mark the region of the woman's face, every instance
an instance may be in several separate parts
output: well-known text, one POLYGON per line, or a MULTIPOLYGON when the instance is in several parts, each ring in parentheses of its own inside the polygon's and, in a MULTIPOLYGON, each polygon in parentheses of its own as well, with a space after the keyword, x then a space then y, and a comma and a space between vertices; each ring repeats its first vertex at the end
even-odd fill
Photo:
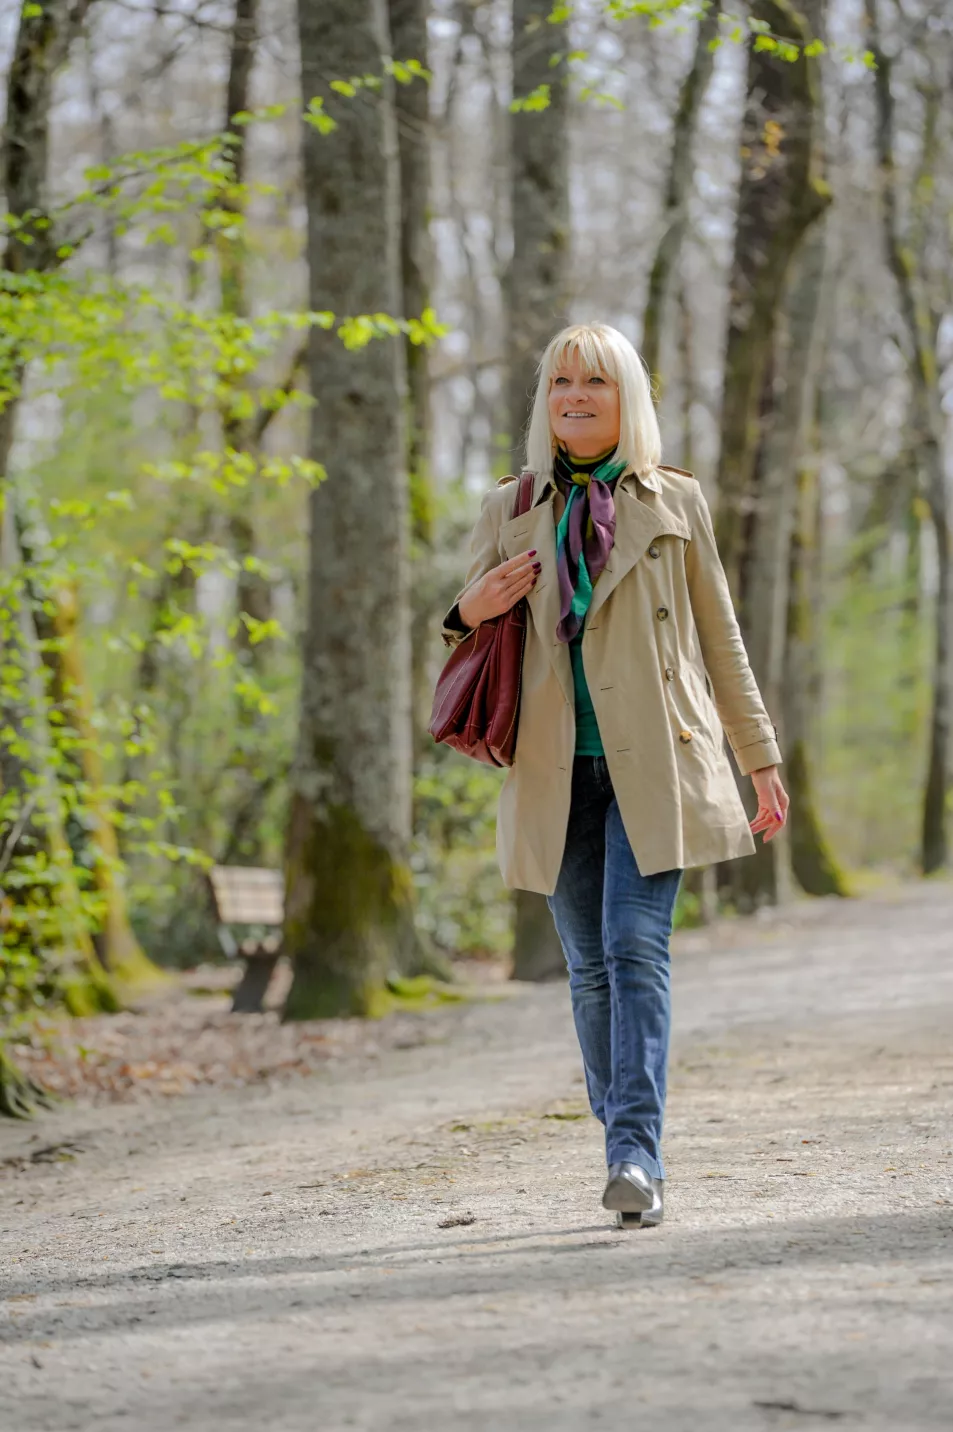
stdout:
POLYGON ((607 375, 600 373, 587 374, 582 367, 577 354, 571 360, 554 370, 548 400, 550 424, 558 441, 563 444, 571 455, 582 458, 597 456, 616 447, 620 434, 620 401, 618 384, 607 375))

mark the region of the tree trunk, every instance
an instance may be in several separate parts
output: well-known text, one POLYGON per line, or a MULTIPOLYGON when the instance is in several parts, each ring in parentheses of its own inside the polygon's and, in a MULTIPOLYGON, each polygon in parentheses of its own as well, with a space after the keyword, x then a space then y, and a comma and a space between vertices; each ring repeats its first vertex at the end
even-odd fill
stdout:
POLYGON ((550 0, 513 0, 513 93, 519 100, 543 85, 549 86, 550 105, 542 111, 522 111, 510 115, 511 199, 514 248, 506 282, 510 437, 514 468, 517 472, 523 456, 522 440, 528 421, 530 400, 537 366, 548 340, 568 321, 569 277, 568 104, 560 59, 566 43, 562 27, 548 24, 550 0))
MULTIPOLYGON (((903 322, 907 332, 912 403, 911 424, 920 458, 937 551, 938 581, 934 636, 934 675, 927 777, 924 790, 921 841, 921 865, 925 875, 940 869, 947 863, 946 799, 949 776, 950 727, 953 716, 953 672, 951 668, 951 628, 953 621, 950 563, 951 510, 945 471, 946 420, 942 407, 936 339, 943 314, 931 312, 922 276, 917 270, 917 252, 903 231, 902 208, 894 152, 894 101, 891 83, 891 60, 882 52, 876 0, 865 0, 869 45, 877 63, 874 78, 877 120, 876 138, 884 241, 888 264, 897 285, 903 322)), ((933 203, 935 144, 927 143, 925 147, 913 216, 917 217, 923 194, 933 203)))
MULTIPOLYGON (((546 344, 568 320, 569 284, 569 195, 567 98, 560 59, 566 42, 562 26, 547 24, 550 0, 513 0, 513 94, 519 100, 543 85, 549 86, 550 106, 541 112, 521 111, 510 115, 511 199, 514 249, 507 276, 506 293, 510 439, 514 471, 519 471, 523 458, 522 440, 527 425, 536 369, 546 344)), ((531 891, 516 891, 513 977, 539 980, 565 974, 565 962, 544 896, 531 891)))
POLYGON ((851 890, 826 841, 817 813, 809 753, 815 748, 813 714, 818 709, 820 694, 818 611, 820 604, 822 517, 818 473, 816 461, 804 459, 795 476, 795 510, 790 549, 790 576, 788 588, 787 635, 782 701, 786 781, 790 798, 789 833, 792 870, 796 881, 807 894, 848 896, 851 890))
MULTIPOLYGON (((244 184, 246 166, 244 126, 233 125, 233 117, 250 109, 250 87, 258 35, 258 0, 235 0, 226 95, 225 128, 234 136, 228 150, 236 185, 244 184)), ((244 237, 227 236, 218 243, 222 309, 227 313, 242 314, 246 311, 246 274, 244 237)), ((244 200, 240 193, 223 201, 222 206, 239 215, 244 212, 244 200)))
POLYGON ((55 73, 66 60, 73 37, 77 34, 93 0, 44 0, 43 6, 24 5, 21 9, 18 31, 7 81, 7 103, 4 135, 3 178, 8 214, 23 219, 22 228, 8 232, 3 264, 9 272, 46 271, 59 265, 56 234, 46 219, 48 178, 49 118, 55 73))
MULTIPOLYGON (((373 1011, 387 970, 399 965, 412 936, 412 879, 407 861, 411 811, 411 717, 407 483, 404 440, 405 370, 403 345, 383 338, 349 351, 333 334, 315 329, 309 349, 310 388, 320 400, 312 412, 311 454, 325 465, 329 476, 311 495, 310 590, 299 745, 292 785, 288 834, 285 945, 295 968, 284 1017, 303 1018, 373 1011)), ((385 75, 381 89, 342 99, 328 87, 327 77, 380 74, 391 50, 385 0, 356 0, 345 9, 334 0, 298 0, 304 99, 320 95, 337 127, 329 136, 306 130, 304 156, 311 308, 349 315, 400 311, 400 218, 399 173, 392 85, 385 75)))
POLYGON ((699 115, 714 65, 714 52, 710 47, 717 34, 723 0, 715 0, 699 20, 692 65, 681 86, 673 126, 673 137, 662 224, 662 231, 650 274, 642 335, 642 356, 651 378, 659 383, 660 349, 660 333, 672 288, 687 227, 688 205, 692 187, 694 147, 699 115))
POLYGON ((777 337, 775 375, 760 466, 749 554, 747 558, 742 621, 749 658, 769 710, 778 710, 783 669, 788 602, 789 552, 793 529, 797 494, 796 481, 810 421, 817 351, 816 322, 824 276, 826 246, 825 227, 819 224, 810 234, 792 268, 791 280, 777 337))
POLYGON ((17 987, 17 945, 39 960, 42 975, 73 1015, 116 1010, 117 995, 96 954, 83 905, 76 864, 66 834, 48 722, 49 697, 41 673, 36 631, 11 502, 0 503, 0 571, 14 596, 0 626, 3 636, 0 653, 11 692, 5 696, 1 719, 20 739, 0 742, 0 797, 15 795, 13 807, 0 822, 0 894, 6 884, 5 875, 21 853, 42 860, 44 877, 31 886, 17 882, 15 906, 0 911, 4 928, 4 959, 0 961, 0 1006, 17 1008, 24 992, 17 987), (14 985, 9 1002, 2 986, 11 973, 14 985))
MULTIPOLYGON (((769 710, 782 713, 792 548, 798 491, 798 478, 812 415, 818 345, 817 319, 824 282, 827 227, 821 222, 810 231, 794 263, 776 338, 774 379, 768 401, 766 433, 756 469, 755 502, 745 560, 741 622, 752 666, 769 710)), ((788 836, 784 835, 769 845, 759 844, 756 855, 745 864, 750 897, 777 901, 790 881, 788 836)), ((803 794, 809 784, 809 746, 804 742, 798 751, 796 776, 803 794)), ((798 828, 802 845, 821 834, 813 811, 805 828, 798 828)), ((782 720, 782 744, 788 747, 782 720)), ((798 863, 806 864, 803 848, 798 863)))
MULTIPOLYGON (((73 783, 82 787, 84 812, 83 848, 73 854, 89 870, 93 887, 105 904, 102 928, 91 937, 100 963, 127 991, 161 983, 167 976, 147 957, 130 926, 117 833, 109 803, 104 797, 105 775, 92 715, 77 631, 78 609, 75 594, 68 589, 34 593, 37 635, 44 644, 43 659, 50 675, 49 698, 63 724, 59 731, 75 733, 78 741, 70 759, 73 783)), ((28 567, 35 567, 30 554, 26 553, 28 567)))
MULTIPOLYGON (((740 596, 750 513, 751 487, 761 440, 760 409, 772 360, 778 316, 790 265, 810 224, 824 211, 829 193, 819 171, 818 149, 822 136, 817 60, 800 55, 794 63, 780 63, 775 55, 756 50, 753 36, 748 53, 747 102, 742 134, 742 165, 732 274, 721 430, 716 530, 719 549, 733 595, 740 596)), ((751 18, 764 22, 775 35, 804 45, 811 37, 806 21, 788 0, 754 0, 751 18)))
MULTIPOLYGON (((256 517, 253 491, 248 493, 231 508, 228 523, 232 553, 239 564, 235 598, 238 621, 234 645, 237 664, 255 680, 261 680, 268 647, 252 641, 246 617, 253 622, 266 622, 272 615, 272 589, 266 574, 246 563, 256 555, 256 517)), ((246 183, 246 128, 234 122, 234 117, 251 109, 251 86, 258 35, 259 0, 235 0, 223 125, 233 137, 227 149, 237 187, 246 183)), ((247 244, 244 231, 245 199, 240 188, 226 203, 241 222, 238 235, 221 236, 217 243, 222 312, 229 316, 247 315, 247 244)), ((238 419, 225 409, 222 414, 222 436, 227 446, 257 458, 260 448, 255 419, 238 419)), ((256 707, 237 697, 233 709, 238 736, 236 751, 256 751, 264 722, 256 707)), ((256 865, 262 861, 261 832, 248 824, 234 857, 237 863, 256 865)), ((241 787, 237 802, 239 810, 253 810, 258 806, 254 795, 261 786, 250 768, 255 764, 253 756, 250 762, 243 761, 241 787)))
MULTIPOLYGON (((774 54, 758 51, 753 36, 748 51, 747 100, 742 132, 742 160, 736 235, 730 289, 729 322, 722 413, 716 527, 719 550, 744 630, 748 609, 747 590, 760 539, 786 552, 786 530, 766 532, 768 524, 783 520, 786 502, 780 473, 767 471, 766 437, 776 421, 792 435, 799 425, 802 391, 795 372, 788 407, 775 411, 775 381, 784 389, 787 378, 777 345, 791 265, 810 226, 823 211, 830 197, 823 176, 823 117, 817 62, 800 52, 794 63, 780 62, 774 54), (771 484, 760 536, 756 533, 755 511, 765 479, 771 484)), ((742 911, 779 898, 777 850, 759 843, 756 855, 731 864, 727 877, 736 907, 742 911)), ((788 0, 754 0, 751 17, 768 25, 772 33, 803 46, 812 38, 806 19, 788 0)), ((780 592, 775 594, 764 632, 763 655, 777 666, 777 644, 784 638, 779 618, 785 609, 780 592)), ((739 779, 739 789, 750 817, 756 804, 750 781, 739 779)), ((810 309, 806 321, 809 351, 810 309)), ((759 679, 765 674, 752 662, 759 679)))
MULTIPOLYGON (((413 579, 412 648, 415 747, 419 753, 430 749, 432 742, 427 733, 432 697, 429 662, 433 639, 434 601, 428 578, 432 568, 434 537, 434 496, 430 471, 430 385, 428 348, 405 340, 408 393, 406 433, 410 492, 413 579)), ((420 78, 394 88, 400 170, 401 220, 400 227, 401 313, 404 318, 419 317, 430 304, 430 282, 435 259, 430 235, 431 175, 429 85, 420 78)), ((428 57, 427 0, 388 0, 391 40, 394 56, 398 61, 416 60, 426 67, 428 57)))

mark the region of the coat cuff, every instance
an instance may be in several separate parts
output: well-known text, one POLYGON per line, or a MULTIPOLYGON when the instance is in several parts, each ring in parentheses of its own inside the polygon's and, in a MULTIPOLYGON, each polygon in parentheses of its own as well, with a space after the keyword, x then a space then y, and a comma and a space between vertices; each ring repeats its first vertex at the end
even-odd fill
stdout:
POLYGON ((442 639, 445 645, 452 648, 456 647, 472 629, 466 626, 459 613, 459 602, 453 605, 444 618, 441 633, 442 639))
POLYGON ((782 758, 777 740, 777 729, 770 721, 759 719, 726 731, 741 775, 746 775, 764 767, 782 764, 782 758))

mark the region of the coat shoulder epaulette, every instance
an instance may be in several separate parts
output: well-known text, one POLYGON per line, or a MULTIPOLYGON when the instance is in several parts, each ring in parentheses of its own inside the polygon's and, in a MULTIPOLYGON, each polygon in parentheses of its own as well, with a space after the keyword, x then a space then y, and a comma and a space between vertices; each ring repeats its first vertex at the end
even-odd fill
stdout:
POLYGON ((658 464, 658 469, 662 471, 690 479, 694 479, 694 473, 688 470, 666 464, 658 464))

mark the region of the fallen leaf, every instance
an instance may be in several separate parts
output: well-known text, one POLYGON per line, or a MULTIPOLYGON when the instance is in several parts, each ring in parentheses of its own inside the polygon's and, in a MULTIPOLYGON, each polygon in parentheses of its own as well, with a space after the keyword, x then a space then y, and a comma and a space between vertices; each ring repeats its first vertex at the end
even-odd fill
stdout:
POLYGON ((476 1216, 468 1211, 455 1215, 451 1215, 439 1221, 437 1227, 443 1229, 460 1226, 467 1226, 476 1222, 476 1216))

